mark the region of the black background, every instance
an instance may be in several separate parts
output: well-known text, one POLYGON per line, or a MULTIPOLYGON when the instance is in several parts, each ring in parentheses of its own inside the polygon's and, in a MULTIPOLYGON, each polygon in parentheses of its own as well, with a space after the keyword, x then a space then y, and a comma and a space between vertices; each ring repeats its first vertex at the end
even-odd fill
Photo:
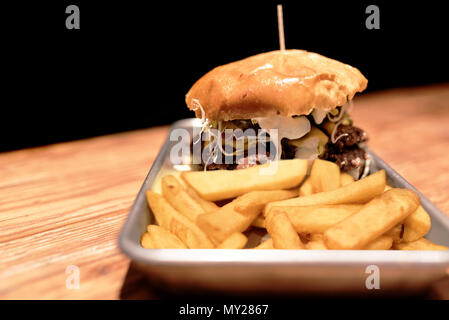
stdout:
POLYGON ((299 48, 317 52, 352 65, 360 69, 369 80, 368 91, 449 81, 447 40, 449 28, 443 2, 429 1, 414 2, 408 1, 333 1, 328 3, 321 1, 254 1, 162 2, 125 0, 121 1, 41 1, 3 3, 0 10, 2 66, 0 133, 0 151, 9 150, 170 123, 178 119, 192 116, 185 106, 184 95, 196 79, 215 66, 265 51, 278 49, 276 3, 283 3, 286 43, 287 48, 299 48), (81 30, 66 30, 65 25, 65 7, 70 4, 78 4, 81 14, 81 30), (380 7, 380 30, 367 30, 365 26, 366 8, 371 3, 380 7))

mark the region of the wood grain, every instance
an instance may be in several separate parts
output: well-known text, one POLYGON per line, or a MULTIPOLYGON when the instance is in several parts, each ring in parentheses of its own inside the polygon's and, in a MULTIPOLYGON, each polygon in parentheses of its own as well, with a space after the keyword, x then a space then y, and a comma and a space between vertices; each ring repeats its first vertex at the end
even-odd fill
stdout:
POLYGON ((370 138, 368 143, 371 149, 376 153, 442 210, 448 215, 449 211, 449 83, 443 85, 409 89, 398 89, 380 93, 362 95, 355 100, 355 106, 352 114, 355 124, 366 130, 370 138))
POLYGON ((132 203, 167 134, 167 128, 163 127, 84 140, 1 154, 0 161, 0 298, 77 299, 117 299, 129 262, 119 251, 117 245, 117 236, 132 203), (66 268, 69 264, 80 267, 80 290, 66 290, 66 268))
MULTIPOLYGON (((143 296, 138 284, 143 283, 138 275, 129 275, 129 260, 118 251, 117 237, 131 205, 168 132, 167 126, 0 154, 0 299, 116 299, 124 289, 128 278, 133 285, 126 286, 127 295, 133 298, 156 296, 146 291, 143 296), (81 273, 80 290, 68 290, 65 283, 68 276, 65 272, 68 265, 78 265, 81 273)), ((363 95, 356 99, 353 115, 356 124, 366 130, 370 136, 369 144, 373 150, 445 212, 449 211, 449 84, 420 88, 400 89, 363 95)), ((431 298, 449 298, 449 284, 447 279, 435 285, 431 298)))

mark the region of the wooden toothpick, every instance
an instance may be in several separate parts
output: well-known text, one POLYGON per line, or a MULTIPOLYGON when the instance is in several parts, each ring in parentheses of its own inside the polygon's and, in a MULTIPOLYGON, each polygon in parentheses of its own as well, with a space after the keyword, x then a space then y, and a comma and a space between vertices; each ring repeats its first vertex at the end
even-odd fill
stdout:
POLYGON ((280 50, 283 51, 285 50, 285 40, 284 33, 283 14, 283 8, 281 4, 278 4, 277 7, 278 24, 279 40, 280 46, 280 50))

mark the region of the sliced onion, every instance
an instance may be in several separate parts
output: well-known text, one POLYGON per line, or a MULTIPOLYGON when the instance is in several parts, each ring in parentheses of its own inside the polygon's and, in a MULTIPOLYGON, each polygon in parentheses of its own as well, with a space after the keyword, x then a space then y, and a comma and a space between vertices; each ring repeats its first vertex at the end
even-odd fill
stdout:
POLYGON ((321 124, 326 117, 328 113, 328 111, 327 110, 315 109, 312 112, 312 116, 314 120, 315 124, 321 124))
POLYGON ((277 129, 280 139, 284 138, 291 139, 296 139, 300 138, 308 133, 311 129, 311 125, 309 121, 305 116, 295 117, 296 118, 291 117, 279 116, 275 115, 275 116, 266 117, 262 118, 254 118, 259 123, 260 128, 267 131, 273 129, 277 129))

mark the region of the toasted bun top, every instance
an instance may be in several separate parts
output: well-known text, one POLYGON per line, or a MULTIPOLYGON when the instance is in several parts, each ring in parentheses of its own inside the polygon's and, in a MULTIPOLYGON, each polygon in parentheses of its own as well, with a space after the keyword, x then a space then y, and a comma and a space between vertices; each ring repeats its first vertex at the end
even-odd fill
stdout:
POLYGON ((313 109, 329 110, 342 105, 353 98, 356 92, 362 92, 367 87, 367 80, 358 69, 318 54, 301 50, 288 50, 284 51, 273 51, 252 56, 245 59, 214 68, 195 83, 186 96, 186 102, 189 108, 195 111, 197 117, 201 117, 201 111, 194 102, 196 98, 204 110, 206 118, 213 120, 220 120, 247 119, 277 115, 288 116, 309 114, 313 109))

